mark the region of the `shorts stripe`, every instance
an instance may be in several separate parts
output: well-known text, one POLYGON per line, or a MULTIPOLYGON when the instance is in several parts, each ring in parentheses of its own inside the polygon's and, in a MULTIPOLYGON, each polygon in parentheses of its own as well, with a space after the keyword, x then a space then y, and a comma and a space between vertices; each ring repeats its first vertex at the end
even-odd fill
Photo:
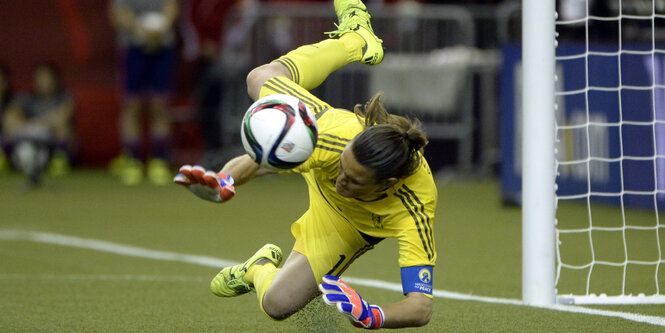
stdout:
POLYGON ((395 194, 402 202, 404 206, 412 217, 416 225, 423 247, 428 255, 428 259, 431 260, 433 255, 428 246, 424 236, 423 235, 423 231, 421 225, 420 216, 414 213, 414 211, 407 201, 405 197, 409 194, 400 189, 395 194))
POLYGON ((339 276, 359 257, 363 255, 365 253, 374 248, 374 246, 370 244, 363 247, 358 250, 347 262, 347 263, 338 270, 337 274, 333 274, 331 275, 339 276))
POLYGON ((288 94, 287 92, 272 85, 271 85, 269 81, 268 81, 263 85, 266 87, 273 91, 273 92, 281 94, 288 94))
POLYGON ((326 112, 326 111, 330 110, 327 108, 317 113, 315 113, 315 117, 317 120, 321 118, 326 112))
POLYGON ((297 97, 301 99, 305 102, 313 106, 314 114, 322 111, 326 111, 328 108, 324 106, 317 101, 313 98, 304 94, 289 86, 285 83, 281 81, 280 77, 274 77, 268 81, 290 92, 289 94, 293 96, 297 97))
POLYGON ((327 108, 322 105, 317 101, 313 98, 302 93, 290 86, 286 83, 281 81, 278 77, 274 77, 276 78, 271 79, 272 83, 290 92, 290 94, 301 99, 312 107, 314 112, 317 113, 327 108))
POLYGON ((307 97, 303 95, 296 90, 283 84, 279 84, 275 78, 265 81, 264 85, 275 92, 292 96, 300 98, 304 102, 310 107, 315 114, 327 111, 328 107, 323 107, 319 104, 307 97))

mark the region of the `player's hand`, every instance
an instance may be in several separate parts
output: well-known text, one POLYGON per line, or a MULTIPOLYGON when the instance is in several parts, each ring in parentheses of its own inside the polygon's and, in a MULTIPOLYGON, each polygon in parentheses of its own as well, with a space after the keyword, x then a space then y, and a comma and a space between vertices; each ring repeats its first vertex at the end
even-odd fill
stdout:
POLYGON ((362 299, 360 295, 346 283, 337 277, 330 275, 324 275, 323 282, 318 286, 323 295, 323 299, 325 303, 332 306, 336 306, 339 312, 347 316, 355 326, 370 329, 378 329, 382 327, 384 320, 384 315, 383 311, 379 306, 373 305, 369 305, 366 301, 362 299))
POLYGON ((230 200, 235 195, 234 180, 230 175, 223 173, 217 173, 213 171, 207 170, 200 166, 196 166, 184 165, 179 169, 179 173, 175 176, 173 182, 187 188, 197 196, 205 200, 211 201, 219 203, 230 200))

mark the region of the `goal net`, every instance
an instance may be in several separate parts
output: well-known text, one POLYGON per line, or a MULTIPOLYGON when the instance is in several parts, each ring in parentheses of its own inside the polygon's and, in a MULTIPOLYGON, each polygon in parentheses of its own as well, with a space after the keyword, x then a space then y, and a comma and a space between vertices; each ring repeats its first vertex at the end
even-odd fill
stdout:
POLYGON ((556 32, 555 75, 556 252, 556 293, 558 302, 582 304, 597 303, 665 303, 665 0, 559 0, 557 4, 556 32))

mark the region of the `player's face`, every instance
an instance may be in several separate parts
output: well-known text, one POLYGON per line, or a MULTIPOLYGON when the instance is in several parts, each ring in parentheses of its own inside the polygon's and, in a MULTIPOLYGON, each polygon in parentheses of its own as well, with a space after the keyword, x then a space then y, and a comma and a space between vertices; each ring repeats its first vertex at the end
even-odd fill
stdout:
POLYGON ((341 154, 339 166, 339 173, 336 182, 336 189, 337 193, 344 197, 351 198, 361 198, 367 196, 385 189, 382 185, 375 180, 375 171, 362 165, 357 161, 350 148, 352 144, 351 142, 341 154))

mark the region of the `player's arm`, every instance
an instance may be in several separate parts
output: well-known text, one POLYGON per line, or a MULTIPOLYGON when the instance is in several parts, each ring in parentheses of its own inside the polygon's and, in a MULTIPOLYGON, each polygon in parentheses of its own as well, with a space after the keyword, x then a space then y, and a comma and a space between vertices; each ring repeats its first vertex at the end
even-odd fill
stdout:
POLYGON ((270 173, 271 171, 263 169, 246 154, 237 157, 227 162, 220 172, 215 172, 211 170, 206 170, 200 166, 185 165, 180 168, 178 173, 174 178, 174 183, 185 187, 197 196, 205 200, 220 203, 230 200, 235 194, 235 185, 243 184, 256 177, 270 173))
POLYGON ((413 292, 406 295, 404 299, 398 302, 383 306, 382 307, 385 317, 383 328, 417 327, 426 325, 429 321, 431 317, 433 308, 433 300, 426 294, 417 292, 413 292))
POLYGON ((254 178, 268 174, 273 173, 272 171, 262 168, 248 155, 245 154, 229 160, 220 171, 220 173, 229 174, 235 181, 235 185, 240 185, 245 183, 254 178))
POLYGON ((406 212, 414 209, 407 200, 403 201, 405 211, 400 215, 396 215, 394 223, 403 226, 403 231, 397 236, 400 248, 400 261, 402 286, 403 294, 407 296, 401 301, 383 306, 373 305, 362 299, 358 293, 338 278, 326 275, 319 289, 324 294, 323 299, 327 304, 336 306, 338 311, 346 315, 357 326, 372 329, 384 327, 396 328, 420 326, 426 325, 431 317, 433 305, 432 295, 433 289, 433 269, 436 258, 436 254, 432 228, 436 204, 436 195, 424 195, 420 193, 410 193, 410 198, 415 198, 419 202, 423 202, 423 208, 416 217, 406 212), (430 196, 429 200, 422 199, 430 196))
POLYGON ((402 268, 402 277, 403 289, 406 297, 398 302, 382 306, 370 304, 345 282, 336 277, 327 275, 323 277, 323 282, 319 288, 323 295, 323 299, 327 304, 336 306, 339 312, 347 316, 355 326, 370 329, 389 328, 417 327, 426 325, 431 318, 433 306, 432 293, 432 266, 415 266, 402 268))

